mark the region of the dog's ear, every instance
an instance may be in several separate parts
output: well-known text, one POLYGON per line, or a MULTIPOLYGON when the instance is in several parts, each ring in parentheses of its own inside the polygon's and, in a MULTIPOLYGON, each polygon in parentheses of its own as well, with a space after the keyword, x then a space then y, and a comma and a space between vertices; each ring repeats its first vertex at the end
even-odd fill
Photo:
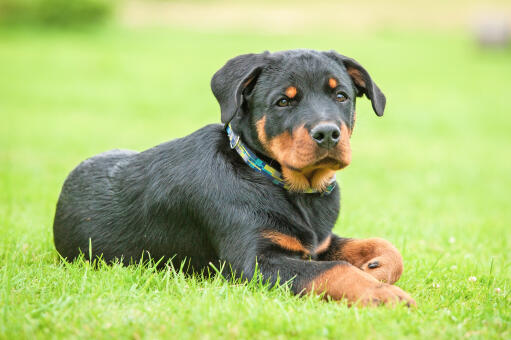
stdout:
POLYGON ((369 74, 358 62, 351 58, 342 55, 334 51, 323 52, 323 53, 340 64, 344 65, 347 71, 355 85, 358 91, 357 96, 362 96, 364 93, 371 101, 374 112, 379 116, 383 115, 386 103, 386 98, 379 88, 372 80, 369 74))
POLYGON ((266 52, 259 54, 249 54, 241 55, 230 60, 219 70, 215 73, 211 81, 211 87, 212 91, 220 105, 221 111, 221 121, 226 125, 231 121, 242 104, 242 99, 243 91, 250 85, 254 85, 256 80, 263 68, 267 63, 267 57, 270 52, 266 52))

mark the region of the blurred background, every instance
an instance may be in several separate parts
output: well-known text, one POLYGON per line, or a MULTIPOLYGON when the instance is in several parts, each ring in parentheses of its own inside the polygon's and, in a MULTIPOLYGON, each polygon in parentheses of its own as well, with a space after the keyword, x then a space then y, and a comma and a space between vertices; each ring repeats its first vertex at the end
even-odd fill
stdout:
POLYGON ((510 113, 511 67, 510 24, 511 2, 495 0, 485 1, 325 1, 231 1, 55 0, 0 0, 0 215, 5 244, 16 247, 29 244, 35 253, 54 255, 51 228, 55 203, 65 176, 83 159, 112 148, 143 150, 170 139, 186 135, 208 123, 220 122, 219 109, 209 87, 210 78, 228 59, 242 53, 295 48, 332 49, 356 59, 367 68, 389 100, 384 118, 375 117, 366 99, 359 99, 357 127, 353 136, 353 164, 338 176, 345 197, 338 231, 346 235, 385 236, 402 245, 409 239, 414 239, 414 247, 434 247, 435 242, 457 236, 487 239, 488 249, 502 249, 509 245, 509 234, 501 235, 510 222, 509 190, 511 186, 510 141, 511 120, 510 113))
POLYGON ((373 338, 414 338, 505 338, 509 331, 511 220, 511 58, 510 35, 511 0, 350 1, 304 0, 223 1, 65 0, 0 0, 0 338, 57 338, 142 338, 168 338, 187 331, 190 339, 249 334, 257 338, 278 338, 281 331, 296 339, 299 328, 329 339, 354 329, 373 338), (295 48, 334 49, 361 62, 388 98, 384 117, 376 118, 367 99, 357 100, 357 124, 352 139, 353 159, 350 166, 336 175, 342 189, 342 210, 334 231, 346 237, 384 237, 397 246, 405 260, 405 272, 398 284, 411 293, 421 306, 417 313, 380 311, 350 312, 328 304, 304 302, 290 298, 275 310, 266 307, 281 305, 280 296, 258 299, 266 293, 214 287, 188 291, 194 280, 170 284, 160 275, 154 281, 167 289, 150 283, 154 274, 140 275, 139 269, 118 268, 88 273, 88 266, 61 264, 53 245, 52 225, 56 202, 66 176, 81 160, 113 148, 143 150, 190 133, 209 123, 220 123, 220 110, 208 86, 212 75, 230 58, 243 53, 295 48))

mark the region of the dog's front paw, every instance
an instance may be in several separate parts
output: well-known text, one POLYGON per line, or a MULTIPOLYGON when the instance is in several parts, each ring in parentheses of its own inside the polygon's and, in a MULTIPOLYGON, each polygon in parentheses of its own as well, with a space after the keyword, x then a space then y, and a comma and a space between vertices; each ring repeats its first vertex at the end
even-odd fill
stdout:
POLYGON ((349 305, 373 306, 382 304, 395 305, 402 302, 410 306, 415 306, 416 304, 409 294, 398 287, 386 283, 380 282, 372 276, 358 268, 352 265, 346 264, 342 264, 333 267, 325 271, 311 281, 305 289, 307 291, 314 291, 317 293, 324 293, 326 298, 330 298, 334 300, 339 300, 346 299, 349 305))
POLYGON ((417 305, 413 298, 399 287, 383 283, 380 285, 366 289, 361 295, 360 298, 350 304, 365 306, 376 306, 384 304, 394 306, 400 303, 404 303, 409 307, 417 305))
POLYGON ((342 247, 340 259, 347 261, 378 280, 391 284, 395 283, 400 277, 403 271, 403 260, 401 255, 397 248, 387 241, 380 238, 369 238, 371 239, 350 240, 342 247))

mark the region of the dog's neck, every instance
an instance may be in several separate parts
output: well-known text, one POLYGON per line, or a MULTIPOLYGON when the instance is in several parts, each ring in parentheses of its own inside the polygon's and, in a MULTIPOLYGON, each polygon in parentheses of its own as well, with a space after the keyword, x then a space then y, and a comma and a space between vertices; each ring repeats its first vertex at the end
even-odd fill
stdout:
MULTIPOLYGON (((269 178, 273 183, 287 190, 290 190, 290 185, 284 180, 281 172, 256 155, 248 146, 243 143, 240 136, 234 132, 230 123, 226 127, 227 135, 229 139, 231 149, 235 149, 248 166, 269 178)), ((334 176, 328 186, 322 191, 310 188, 300 192, 301 193, 314 194, 319 193, 328 195, 333 191, 336 185, 335 176, 334 176)))

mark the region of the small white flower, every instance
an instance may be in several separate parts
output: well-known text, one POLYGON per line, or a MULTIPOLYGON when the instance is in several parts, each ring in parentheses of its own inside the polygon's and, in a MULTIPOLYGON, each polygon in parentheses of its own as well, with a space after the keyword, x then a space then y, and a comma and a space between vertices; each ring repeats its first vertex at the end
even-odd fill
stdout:
POLYGON ((432 284, 433 288, 440 288, 440 284, 438 283, 434 283, 432 284))
POLYGON ((474 276, 471 276, 467 279, 471 282, 476 282, 477 280, 478 279, 474 276))
POLYGON ((501 289, 497 287, 496 289, 495 287, 495 291, 498 295, 499 294, 501 293, 501 289))
POLYGON ((452 244, 456 242, 456 239, 454 237, 450 237, 449 239, 449 243, 452 244))

